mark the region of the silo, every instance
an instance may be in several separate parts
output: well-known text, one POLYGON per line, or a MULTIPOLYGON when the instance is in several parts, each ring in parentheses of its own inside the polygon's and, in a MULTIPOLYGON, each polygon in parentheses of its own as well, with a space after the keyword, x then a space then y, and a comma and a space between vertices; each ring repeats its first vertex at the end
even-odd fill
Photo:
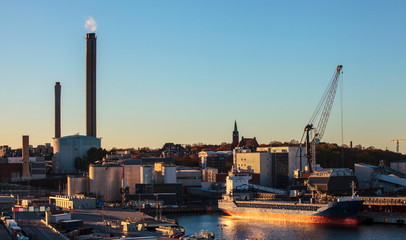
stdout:
POLYGON ((88 192, 88 177, 86 176, 69 176, 68 174, 67 179, 67 188, 68 196, 71 196, 80 193, 87 194, 88 192))
POLYGON ((120 188, 122 187, 123 171, 123 166, 119 165, 108 165, 106 173, 106 178, 107 176, 106 183, 106 188, 105 201, 109 202, 113 202, 120 201, 121 197, 120 196, 120 188))
POLYGON ((120 194, 121 182, 123 178, 123 167, 119 165, 91 165, 89 168, 89 184, 90 192, 94 194, 95 196, 103 201, 110 202, 120 201, 120 194))
POLYGON ((123 179, 127 182, 129 189, 129 194, 135 194, 135 184, 137 184, 141 183, 140 179, 141 179, 140 175, 140 171, 141 165, 124 165, 124 174, 123 179))
POLYGON ((163 169, 164 177, 163 175, 164 184, 175 183, 177 182, 176 171, 176 166, 165 166, 163 169))
POLYGON ((106 176, 105 172, 106 172, 105 168, 101 165, 90 165, 89 168, 89 192, 95 195, 96 198, 99 199, 103 200, 105 188, 104 188, 106 180, 106 176))
POLYGON ((101 139, 87 136, 77 135, 73 135, 71 136, 66 136, 58 138, 53 138, 54 156, 53 163, 56 167, 53 169, 55 173, 71 173, 79 171, 75 167, 75 158, 81 158, 83 159, 86 155, 88 150, 92 148, 100 148, 101 144, 101 139))
POLYGON ((152 178, 153 180, 153 167, 151 166, 142 166, 140 169, 140 173, 141 179, 140 179, 142 184, 149 184, 153 183, 152 178))

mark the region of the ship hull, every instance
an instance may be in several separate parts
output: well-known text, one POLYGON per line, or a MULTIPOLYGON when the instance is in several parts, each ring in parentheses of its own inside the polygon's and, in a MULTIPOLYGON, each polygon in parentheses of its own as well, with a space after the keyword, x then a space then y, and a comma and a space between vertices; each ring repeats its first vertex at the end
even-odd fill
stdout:
POLYGON ((286 214, 272 213, 266 212, 268 213, 261 213, 241 211, 235 211, 221 210, 226 214, 235 217, 245 219, 254 219, 274 221, 285 222, 309 223, 326 224, 354 225, 356 225, 359 223, 356 217, 349 217, 345 218, 341 217, 314 216, 310 215, 286 214))
POLYGON ((226 214, 234 217, 243 218, 287 222, 310 223, 332 224, 349 225, 354 225, 358 224, 357 215, 359 210, 362 205, 362 201, 334 202, 329 204, 316 206, 308 204, 306 205, 299 205, 286 204, 286 205, 270 203, 254 204, 251 203, 251 207, 247 207, 248 202, 230 202, 224 201, 219 203, 219 208, 226 214), (308 209, 313 208, 313 211, 308 209))

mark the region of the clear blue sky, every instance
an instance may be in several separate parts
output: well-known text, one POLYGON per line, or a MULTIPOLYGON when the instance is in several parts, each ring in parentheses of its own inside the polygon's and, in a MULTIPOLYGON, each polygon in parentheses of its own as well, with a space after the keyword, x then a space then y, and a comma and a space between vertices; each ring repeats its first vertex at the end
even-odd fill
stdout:
MULTIPOLYGON (((234 119, 238 122, 240 136, 257 137, 260 143, 268 143, 272 140, 287 141, 300 139, 303 129, 313 112, 337 65, 343 64, 344 142, 394 150, 396 145, 389 140, 396 138, 406 138, 405 92, 406 88, 406 1, 400 1, 208 1, 2 1, 0 5, 0 99, 2 107, 0 119, 0 145, 21 146, 21 135, 30 135, 30 143, 34 145, 51 142, 54 134, 54 83, 59 80, 62 85, 62 135, 85 134, 85 20, 91 16, 98 22, 97 118, 98 136, 102 137, 102 147, 159 147, 166 142, 218 144, 231 141, 234 119)), ((341 143, 340 99, 338 94, 323 141, 341 143)), ((401 142, 401 152, 406 153, 406 142, 401 142)))

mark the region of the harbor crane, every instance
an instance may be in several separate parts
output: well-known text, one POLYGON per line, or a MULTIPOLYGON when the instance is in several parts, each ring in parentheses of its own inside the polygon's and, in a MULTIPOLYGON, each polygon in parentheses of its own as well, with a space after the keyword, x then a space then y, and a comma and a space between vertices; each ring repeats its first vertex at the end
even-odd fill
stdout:
POLYGON ((406 141, 406 139, 394 139, 390 141, 392 142, 396 142, 396 152, 399 153, 399 141, 406 141))
POLYGON ((310 174, 315 170, 316 162, 316 144, 318 144, 324 135, 324 134, 330 114, 334 101, 336 93, 340 75, 342 72, 343 65, 338 65, 332 78, 326 90, 314 112, 304 130, 301 143, 303 141, 303 137, 306 136, 306 141, 305 139, 306 147, 306 156, 309 168, 310 174))

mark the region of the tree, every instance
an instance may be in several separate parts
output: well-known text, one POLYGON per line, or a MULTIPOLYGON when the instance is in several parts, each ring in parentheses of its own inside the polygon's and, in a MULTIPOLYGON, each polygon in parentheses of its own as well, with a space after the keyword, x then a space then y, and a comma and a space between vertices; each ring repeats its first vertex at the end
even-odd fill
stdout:
POLYGON ((105 157, 108 152, 104 149, 100 148, 93 148, 95 147, 91 148, 87 151, 87 154, 85 158, 85 166, 86 170, 87 168, 90 164, 94 164, 96 161, 101 160, 105 157))
POLYGON ((75 168, 75 169, 79 170, 83 170, 84 168, 84 162, 82 158, 80 157, 76 157, 74 162, 75 168))

